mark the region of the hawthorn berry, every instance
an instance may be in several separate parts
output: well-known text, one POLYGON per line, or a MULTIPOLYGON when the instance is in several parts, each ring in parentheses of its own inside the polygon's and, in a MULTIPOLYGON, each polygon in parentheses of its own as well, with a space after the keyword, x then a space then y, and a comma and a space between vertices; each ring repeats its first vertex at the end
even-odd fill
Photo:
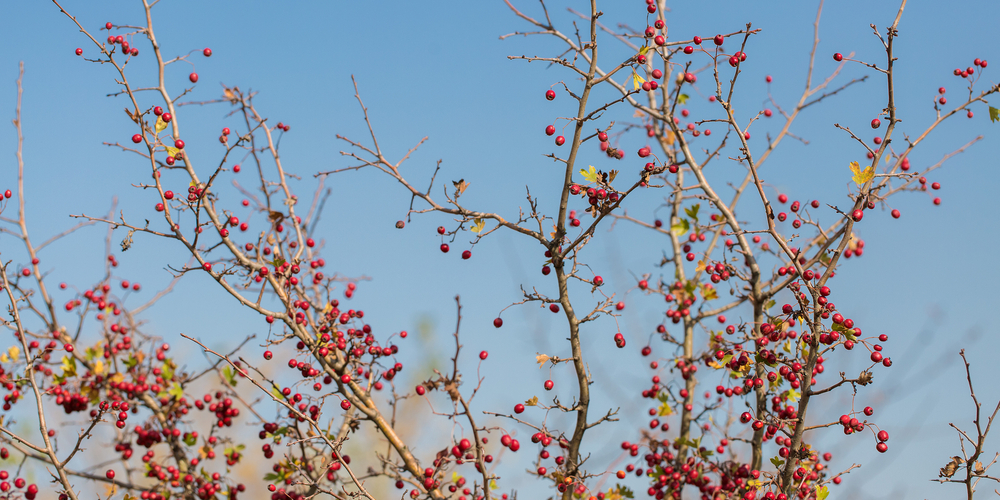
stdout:
POLYGON ((545 95, 546 99, 551 101, 555 99, 556 95, 555 91, 551 89, 546 91, 545 95))
POLYGON ((554 135, 554 134, 556 130, 554 126, 552 125, 548 125, 545 129, 545 131, 546 135, 550 136, 554 135))
POLYGON ((724 38, 721 34, 717 34, 713 39, 714 44, 717 46, 721 46, 724 42, 724 38))
POLYGON ((876 118, 871 121, 871 126, 873 129, 877 129, 880 127, 881 123, 880 119, 876 118))
POLYGON ((132 142, 137 144, 141 142, 142 142, 143 138, 141 134, 134 134, 132 137, 132 142))
POLYGON ((189 75, 189 79, 192 83, 196 83, 198 81, 199 77, 197 73, 193 72, 189 75))
POLYGON ((562 146, 565 142, 565 137, 561 135, 555 138, 555 144, 558 146, 562 146))
POLYGON ((210 48, 206 48, 202 50, 204 57, 210 57, 212 54, 213 53, 211 49, 210 48))
POLYGON ((461 256, 463 260, 468 260, 471 256, 471 251, 469 250, 464 250, 461 256))
POLYGON ((82 55, 83 51, 82 48, 76 48, 75 50, 75 54, 78 56, 82 55))
POLYGON ((839 62, 843 60, 843 55, 840 53, 836 53, 832 56, 834 60, 839 62))
POLYGON ((444 243, 440 245, 440 250, 444 253, 448 253, 448 252, 450 248, 448 244, 444 243))
POLYGON ((500 328, 503 324, 503 320, 502 319, 498 317, 499 318, 494 319, 493 324, 496 328, 500 328))

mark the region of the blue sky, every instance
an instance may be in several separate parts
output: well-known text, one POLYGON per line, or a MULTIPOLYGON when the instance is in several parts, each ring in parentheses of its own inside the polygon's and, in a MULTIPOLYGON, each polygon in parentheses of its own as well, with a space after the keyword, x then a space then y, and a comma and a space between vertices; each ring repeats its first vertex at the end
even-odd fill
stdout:
MULTIPOLYGON (((422 187, 441 158, 440 181, 470 181, 464 205, 516 217, 527 185, 549 213, 556 202, 561 171, 542 155, 556 150, 543 128, 576 109, 566 94, 545 102, 543 92, 562 80, 573 87, 573 75, 558 68, 507 60, 508 55, 556 55, 562 48, 554 39, 499 36, 530 28, 501 2, 419 2, 223 3, 166 1, 155 7, 155 28, 165 54, 178 55, 211 46, 214 56, 189 58, 201 78, 188 99, 217 98, 221 83, 259 92, 255 102, 264 115, 292 126, 280 144, 285 168, 303 179, 293 185, 302 196, 313 193, 315 172, 350 166, 334 134, 365 140, 367 134, 349 76, 355 75, 384 150, 395 159, 425 136, 430 137, 402 171, 422 187)), ((980 399, 988 407, 1000 394, 991 384, 996 330, 986 313, 998 304, 986 275, 998 241, 992 201, 1000 182, 995 154, 996 128, 980 103, 973 119, 954 117, 910 156, 916 168, 929 165, 982 133, 984 139, 934 173, 944 203, 934 207, 926 193, 903 193, 892 202, 904 215, 899 221, 875 210, 856 230, 866 242, 865 255, 838 271, 836 303, 868 332, 886 333, 894 367, 876 371, 875 385, 860 390, 856 405, 876 407, 875 420, 892 435, 889 453, 877 456, 873 439, 831 431, 817 442, 835 452, 834 469, 862 463, 835 491, 846 496, 951 498, 955 487, 923 484, 959 449, 949 422, 971 425, 972 411, 958 357, 960 347, 969 350, 980 399)), ((560 317, 528 305, 508 309, 500 331, 490 325, 500 310, 521 298, 520 285, 553 288, 541 275, 542 248, 518 235, 498 231, 475 247, 468 262, 458 257, 470 239, 462 234, 443 255, 434 228, 454 223, 438 214, 416 216, 401 232, 392 225, 405 215, 410 196, 378 172, 344 173, 327 181, 335 191, 319 228, 329 269, 345 276, 366 276, 350 306, 364 309, 376 332, 427 330, 408 341, 401 356, 413 382, 430 376, 424 362, 449 356, 455 294, 462 295, 468 376, 475 371, 474 352, 490 350, 477 410, 508 412, 514 403, 542 393, 541 383, 550 376, 558 387, 569 387, 570 372, 535 369, 535 352, 564 355, 560 317)), ((131 186, 149 178, 140 161, 101 144, 128 140, 133 128, 121 112, 124 99, 104 96, 117 90, 110 68, 84 62, 72 52, 78 46, 89 56, 96 50, 50 2, 8 4, 0 68, 0 109, 13 118, 17 61, 25 61, 24 123, 28 219, 34 238, 42 240, 74 224, 68 214, 104 215, 115 197, 128 220, 152 219, 154 199, 131 186)), ((792 106, 803 88, 816 2, 773 2, 765 9, 748 3, 715 1, 674 4, 669 15, 671 40, 737 31, 750 21, 763 32, 751 39, 735 106, 743 121, 767 105, 768 90, 782 106, 792 106)), ((992 40, 1000 3, 969 1, 954 9, 914 2, 905 10, 897 43, 897 99, 904 134, 918 135, 934 118, 931 102, 941 85, 957 103, 964 82, 950 73, 980 57, 1000 65, 992 40)), ((762 173, 772 189, 797 199, 846 204, 849 161, 863 159, 863 150, 831 124, 838 122, 862 131, 885 104, 885 80, 857 65, 848 65, 838 83, 870 73, 871 79, 805 111, 791 131, 810 144, 786 140, 762 173)), ((588 449, 612 462, 620 439, 634 439, 645 418, 646 403, 629 410, 652 372, 637 369, 640 348, 661 319, 663 303, 631 293, 621 323, 629 347, 609 350, 615 326, 607 320, 593 325, 585 340, 598 381, 592 413, 622 405, 624 419, 596 434, 588 449)), ((247 333, 266 334, 266 324, 216 294, 211 282, 193 275, 145 316, 152 330, 179 347, 183 331, 222 349, 247 333)), ((816 79, 835 69, 832 52, 856 52, 859 58, 881 63, 884 53, 868 24, 889 25, 898 6, 890 2, 828 1, 821 23, 816 79)), ((666 240, 621 223, 589 246, 587 262, 621 298, 641 273, 654 273, 666 240)), ((40 256, 55 280, 86 288, 101 276, 105 229, 88 228, 40 256)), ((185 263, 179 247, 138 235, 130 252, 118 253, 118 276, 143 283, 146 298, 170 281, 165 266, 185 263)), ((238 124, 222 107, 187 107, 182 110, 188 150, 206 160, 219 157, 218 129, 238 124)), ((139 24, 141 3, 66 1, 63 5, 94 33, 104 22, 139 24)), ((0 189, 14 188, 16 135, 9 125, 0 134, 0 189)), ((604 23, 643 26, 642 2, 607 2, 604 23)), ((539 482, 515 477, 528 464, 534 448, 528 446, 504 468, 513 488, 536 492, 539 482)), ((136 38, 140 54, 129 70, 137 85, 151 82, 151 48, 136 38)), ((663 194, 648 191, 626 206, 630 214, 650 221, 663 194)), ((830 397, 812 409, 832 422, 852 404, 847 394, 830 397)), ((759 152, 781 124, 774 118, 754 124, 751 146, 759 152)), ((712 89, 701 85, 688 106, 698 116, 717 112, 706 100, 712 89)), ((621 168, 639 168, 634 153, 646 139, 632 134, 620 142, 628 155, 621 168)), ((630 52, 606 36, 601 57, 611 66, 630 52)), ((557 26, 570 30, 574 17, 563 2, 549 7, 557 26)), ((174 66, 167 82, 175 94, 187 85, 188 65, 174 66)), ((601 168, 619 168, 590 147, 580 161, 601 168)), ((717 179, 742 179, 742 167, 719 161, 717 179)), ((3 260, 24 258, 8 235, 0 235, 3 260)), ((861 362, 828 363, 827 373, 858 371, 861 362)), ((761 224, 757 206, 747 202, 740 217, 761 224)), ((514 2, 529 15, 541 14, 536 2, 514 2)), ((997 81, 990 66, 977 87, 997 81)), ((623 108, 608 118, 629 121, 630 111, 623 108)), ((668 358, 672 352, 654 342, 654 354, 668 358)), ((577 291, 580 304, 596 301, 577 291)), ((605 90, 594 99, 615 98, 605 90)), ((246 354, 259 360, 255 345, 246 354)))

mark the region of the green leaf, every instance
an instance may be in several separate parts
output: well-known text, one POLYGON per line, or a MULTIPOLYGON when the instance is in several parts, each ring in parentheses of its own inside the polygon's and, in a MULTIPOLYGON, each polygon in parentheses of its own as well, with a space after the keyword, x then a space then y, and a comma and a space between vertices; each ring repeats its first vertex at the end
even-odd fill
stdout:
POLYGON ((683 105, 683 103, 684 105, 689 98, 690 97, 686 94, 680 94, 678 97, 678 103, 683 105))
POLYGON ((700 204, 696 204, 692 206, 684 209, 686 214, 693 220, 697 221, 698 217, 698 213, 700 208, 700 204))
POLYGON ((238 384, 237 383, 235 372, 231 366, 226 366, 223 370, 223 375, 230 386, 234 386, 238 384))
POLYGON ((995 108, 991 106, 989 108, 989 114, 991 122, 993 122, 1000 121, 1000 109, 995 108))
POLYGON ((167 394, 174 396, 175 399, 180 399, 184 396, 183 389, 180 384, 173 383, 167 391, 167 394))
POLYGON ((278 268, 286 262, 285 259, 279 256, 274 260, 271 263, 274 268, 278 268))
POLYGON ((644 55, 649 52, 650 48, 649 46, 644 46, 639 49, 639 53, 640 55, 644 55))
POLYGON ((173 364, 168 357, 163 364, 161 368, 161 375, 164 380, 168 381, 173 379, 174 373, 173 364))
POLYGON ((768 310, 776 305, 776 300, 772 299, 767 302, 766 302, 764 307, 764 311, 768 310))
POLYGON ((589 170, 581 169, 580 174, 589 182, 597 182, 598 178, 597 172, 594 166, 589 166, 589 170))
POLYGON ((784 465, 785 462, 778 457, 771 457, 773 458, 769 461, 777 468, 779 468, 784 465))
POLYGON ((687 219, 679 219, 679 222, 671 226, 671 232, 676 236, 682 236, 687 233, 690 229, 690 224, 687 219))
POLYGON ((184 443, 188 446, 193 446, 197 443, 197 438, 192 434, 188 434, 184 439, 184 443))
POLYGON ((71 377, 76 375, 76 370, 77 366, 76 359, 70 356, 63 356, 62 361, 62 371, 63 369, 62 377, 71 377))
POLYGON ((658 416, 667 416, 672 415, 673 411, 669 404, 665 402, 660 405, 658 412, 658 416))
POLYGON ((734 354, 728 354, 722 359, 721 364, 724 366, 729 364, 734 356, 732 355, 734 354))
POLYGON ((629 488, 625 486, 621 486, 620 484, 616 484, 616 490, 622 497, 631 499, 634 498, 634 493, 629 488))
POLYGON ((792 401, 793 402, 797 402, 800 397, 800 393, 797 390, 793 389, 789 389, 788 392, 788 400, 792 401))
POLYGON ((829 490, 827 486, 823 486, 817 489, 817 500, 825 500, 825 499, 829 494, 829 490))

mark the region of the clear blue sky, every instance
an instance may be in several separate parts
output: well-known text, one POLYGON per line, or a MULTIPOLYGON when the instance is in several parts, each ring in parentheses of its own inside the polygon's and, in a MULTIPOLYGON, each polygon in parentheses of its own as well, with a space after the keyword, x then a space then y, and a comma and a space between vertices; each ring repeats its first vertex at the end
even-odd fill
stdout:
MULTIPOLYGON (((335 133, 365 140, 366 132, 349 77, 355 74, 385 151, 394 159, 427 135, 431 137, 403 170, 418 185, 424 186, 436 160, 443 159, 439 181, 464 179, 472 184, 463 199, 468 206, 515 216, 527 184, 545 207, 553 207, 562 174, 543 155, 555 149, 542 128, 575 111, 564 92, 551 104, 541 97, 551 85, 574 78, 566 70, 506 59, 508 55, 556 55, 563 49, 553 39, 516 37, 500 42, 499 35, 530 28, 498 0, 470 2, 163 2, 155 8, 157 36, 168 57, 211 46, 213 57, 191 57, 201 81, 184 101, 217 98, 220 82, 260 92, 255 102, 266 116, 292 125, 280 144, 286 169, 304 178, 296 187, 301 197, 313 193, 313 173, 348 166, 335 133)), ((877 457, 873 438, 827 433, 819 447, 835 451, 834 470, 862 463, 834 492, 840 497, 953 498, 957 487, 925 484, 959 447, 948 422, 970 426, 972 415, 957 350, 968 349, 983 405, 994 404, 1000 393, 993 385, 996 329, 986 313, 999 304, 986 274, 998 242, 993 200, 1000 185, 996 156, 996 130, 980 104, 973 119, 954 117, 910 157, 917 168, 931 164, 981 133, 986 138, 933 174, 944 203, 935 208, 926 194, 902 194, 892 204, 904 213, 899 221, 873 211, 856 230, 867 243, 863 259, 850 261, 838 274, 836 304, 869 333, 888 333, 893 368, 876 370, 874 385, 860 391, 856 405, 876 407, 875 419, 892 435, 889 453, 877 457)), ((365 310, 377 332, 428 330, 404 343, 405 385, 429 376, 423 362, 449 355, 456 293, 463 297, 469 378, 476 369, 470 355, 484 348, 491 352, 477 409, 508 412, 514 403, 540 394, 548 372, 534 367, 535 352, 564 355, 560 317, 528 305, 507 310, 501 331, 490 324, 500 310, 520 298, 520 285, 552 287, 541 275, 542 249, 524 238, 498 231, 476 247, 470 261, 460 260, 469 238, 462 236, 442 255, 434 228, 451 220, 437 215, 419 216, 402 231, 392 228, 410 203, 404 190, 376 172, 357 172, 330 179, 335 192, 321 223, 329 269, 347 276, 366 276, 350 306, 365 310)), ((104 215, 115 196, 127 219, 152 218, 155 199, 131 186, 149 178, 141 161, 100 144, 128 140, 134 130, 124 115, 110 68, 86 63, 72 53, 79 46, 92 56, 95 49, 50 2, 19 2, 5 6, 5 29, 0 32, 0 114, 13 118, 18 60, 25 63, 24 123, 29 225, 39 242, 73 224, 68 214, 104 215)), ((897 98, 904 133, 917 134, 933 119, 931 100, 941 85, 955 103, 964 82, 950 73, 979 57, 993 62, 981 83, 994 82, 1000 59, 994 36, 1000 3, 971 1, 947 6, 911 1, 900 25, 897 98)), ((751 39, 736 106, 743 121, 766 104, 765 74, 774 76, 770 91, 782 106, 792 106, 804 84, 816 2, 701 2, 674 4, 669 15, 672 40, 737 31, 748 21, 764 31, 751 39)), ((809 144, 786 140, 765 171, 765 181, 793 198, 845 204, 849 178, 846 164, 864 153, 831 124, 839 122, 861 131, 886 102, 884 81, 859 66, 849 66, 839 81, 870 73, 872 79, 806 111, 791 131, 809 144)), ((615 326, 607 320, 590 325, 586 341, 598 381, 591 413, 622 405, 624 419, 594 436, 587 447, 601 463, 615 459, 619 440, 636 438, 647 404, 629 410, 651 373, 637 369, 640 348, 662 315, 662 302, 632 294, 620 325, 630 345, 624 350, 609 349, 615 326)), ((153 331, 180 346, 180 331, 195 335, 222 349, 244 334, 266 332, 264 323, 218 295, 210 280, 191 275, 147 317, 153 331)), ((823 78, 836 66, 829 54, 839 51, 881 63, 883 51, 868 25, 888 26, 897 10, 896 2, 829 1, 822 19, 816 77, 823 78)), ((654 272, 666 240, 621 224, 591 245, 587 262, 620 294, 635 284, 632 275, 654 272)), ((41 260, 56 280, 87 288, 100 277, 105 229, 90 228, 43 252, 41 260)), ((184 264, 180 247, 139 235, 129 253, 118 252, 118 276, 143 283, 146 298, 170 281, 165 266, 184 264)), ((205 160, 219 156, 218 129, 238 124, 220 107, 183 109, 187 148, 205 160)), ((63 5, 94 33, 105 22, 141 24, 140 2, 67 0, 63 5)), ((13 188, 16 176, 14 128, 0 128, 0 189, 13 188)), ((604 23, 643 27, 642 2, 606 2, 604 23)), ((530 461, 534 447, 527 446, 505 466, 507 486, 534 493, 539 482, 514 478, 530 461)), ((140 87, 152 80, 149 43, 136 39, 140 54, 129 70, 140 87)), ((662 194, 649 191, 627 206, 630 214, 649 220, 662 194)), ((833 420, 851 406, 847 391, 810 409, 833 420)), ((756 123, 751 144, 760 153, 766 133, 776 134, 781 125, 776 118, 756 123)), ((627 169, 639 167, 634 155, 645 139, 635 134, 623 140, 627 169)), ((188 65, 174 66, 167 82, 176 95, 187 83, 188 65)), ((23 260, 23 254, 8 235, 0 235, 2 259, 23 260)), ((549 6, 557 26, 569 30, 573 17, 562 3, 549 6)), ((603 56, 608 65, 629 53, 605 36, 603 56)), ((709 87, 688 105, 693 113, 709 113, 709 87)), ((827 372, 855 374, 862 365, 827 363, 827 372)), ((586 151, 582 163, 612 169, 595 151, 586 151)), ((569 387, 570 374, 560 368, 551 374, 558 387, 569 387)), ((742 179, 742 168, 719 162, 718 171, 742 179)), ((748 204, 740 217, 761 223, 756 206, 748 204)), ((516 1, 531 16, 541 13, 536 2, 516 1)), ((670 357, 666 347, 653 343, 656 355, 670 357)), ((625 121, 632 113, 623 108, 614 118, 625 121)), ((257 360, 260 349, 253 345, 246 354, 257 360)), ((235 206, 239 195, 225 190, 235 206)))

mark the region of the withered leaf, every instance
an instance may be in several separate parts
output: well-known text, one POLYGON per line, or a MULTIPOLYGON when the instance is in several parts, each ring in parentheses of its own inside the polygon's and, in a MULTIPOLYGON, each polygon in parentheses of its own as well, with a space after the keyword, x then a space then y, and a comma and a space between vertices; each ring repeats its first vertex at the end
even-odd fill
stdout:
POLYGON ((538 404, 538 398, 537 396, 533 396, 532 398, 524 402, 525 406, 537 406, 538 404))
POLYGON ((550 357, 548 355, 544 354, 537 354, 536 352, 536 361, 539 365, 540 370, 548 360, 549 361, 550 357))
POLYGON ((452 181, 454 186, 456 189, 454 196, 456 198, 460 197, 468 187, 469 183, 465 181, 464 182, 464 178, 457 181, 452 181))
POLYGON ((132 113, 128 108, 124 108, 126 113, 132 121, 138 123, 137 115, 132 113))
POLYGON ((273 223, 280 223, 286 217, 280 212, 274 211, 270 211, 268 216, 269 220, 273 223))
POLYGON ((608 173, 608 177, 607 182, 613 182, 617 175, 618 171, 613 169, 608 173))

